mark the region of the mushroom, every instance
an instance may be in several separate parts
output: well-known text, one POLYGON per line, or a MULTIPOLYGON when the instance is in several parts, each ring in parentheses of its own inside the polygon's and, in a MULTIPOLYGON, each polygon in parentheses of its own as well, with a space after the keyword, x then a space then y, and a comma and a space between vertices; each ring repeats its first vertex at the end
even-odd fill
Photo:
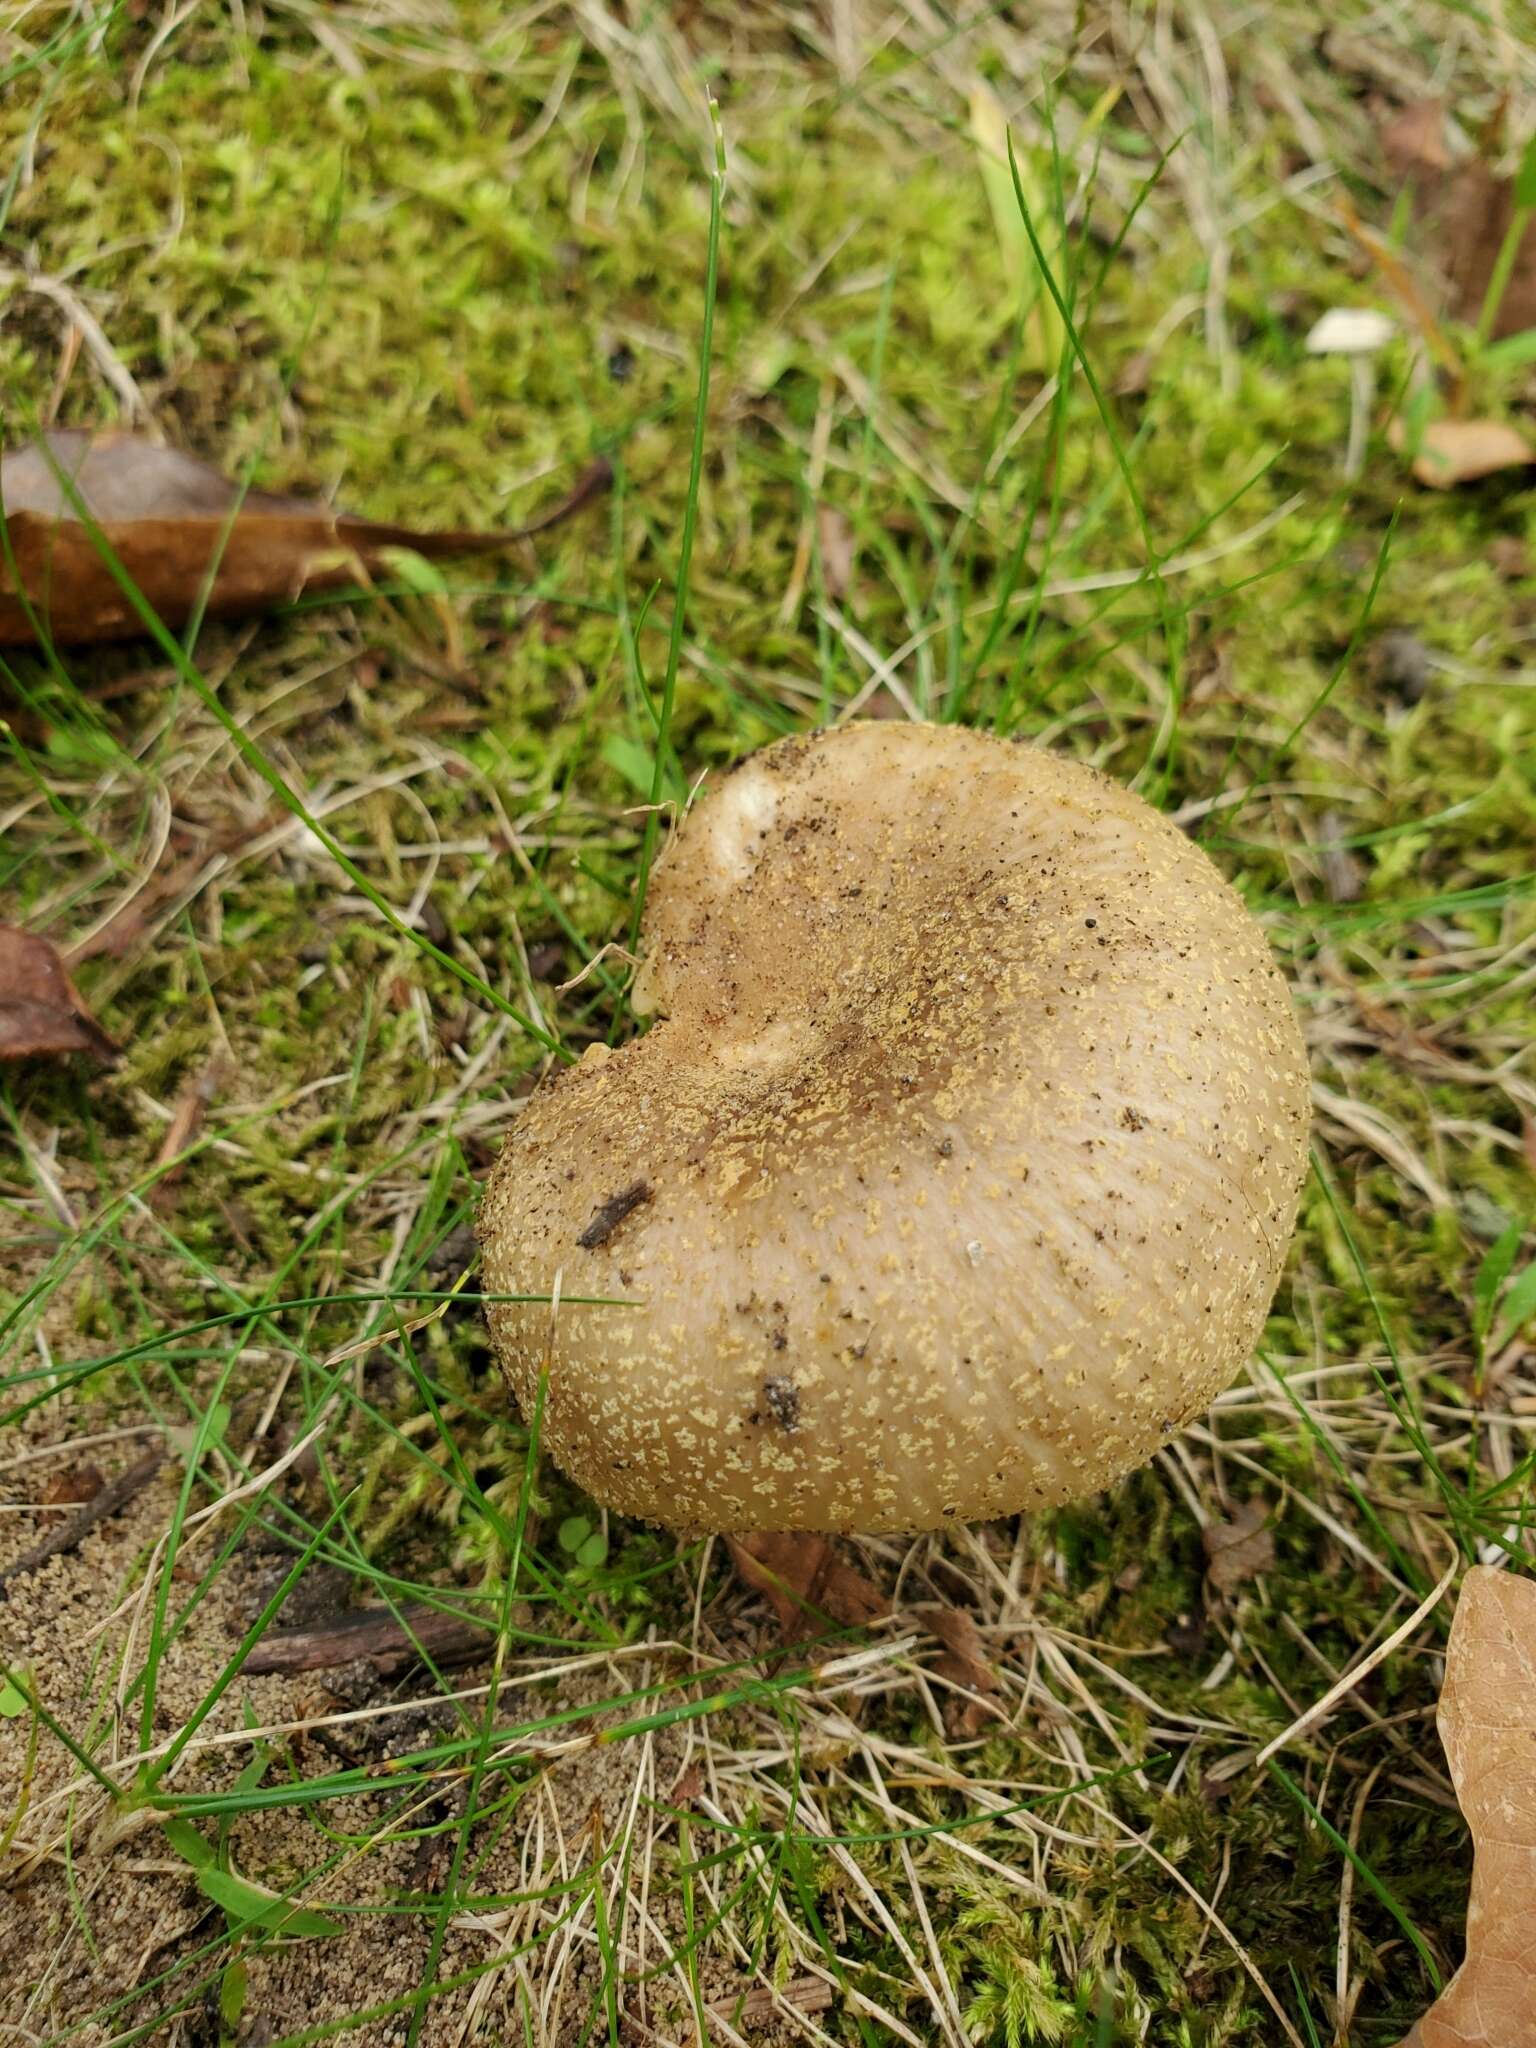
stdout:
POLYGON ((488 1291, 558 1298, 488 1307, 502 1367, 525 1415, 540 1407, 544 1448, 593 1498, 625 1513, 688 1530, 914 1531, 1053 1505, 1097 1490, 1150 1457, 1227 1383, 1254 1346, 1280 1275, 1304 1173, 1309 1115, 1305 1054, 1290 999, 1260 929, 1205 854, 1148 804, 1093 769, 1041 750, 953 727, 872 722, 778 742, 748 759, 686 816, 650 881, 634 1002, 653 1027, 619 1051, 596 1046, 529 1100, 505 1146, 479 1212, 488 1291))
POLYGON ((1348 436, 1342 470, 1345 480, 1355 480, 1363 469, 1375 381, 1375 356, 1395 336, 1396 324, 1389 316, 1370 308, 1330 307, 1307 334, 1305 349, 1311 355, 1343 355, 1349 360, 1351 406, 1348 436))

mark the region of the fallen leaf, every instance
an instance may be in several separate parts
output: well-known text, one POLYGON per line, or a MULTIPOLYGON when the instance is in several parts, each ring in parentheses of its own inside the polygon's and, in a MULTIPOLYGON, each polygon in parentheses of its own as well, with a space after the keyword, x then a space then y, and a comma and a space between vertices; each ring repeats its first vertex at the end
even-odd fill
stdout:
POLYGON ((58 1471, 49 1481, 40 1497, 40 1506, 56 1509, 83 1505, 95 1499, 105 1484, 103 1475, 93 1463, 84 1463, 58 1471))
POLYGON ((1465 1960, 1436 2002, 1406 2037, 1400 2048, 1536 2048, 1536 1957, 1529 1934, 1536 1909, 1536 1581, 1479 1565, 1466 1574, 1450 1634, 1437 1725, 1475 1853, 1467 1920, 1465 1960))
MULTIPOLYGON (((1431 488, 1446 489, 1510 468, 1528 465, 1536 458, 1536 451, 1517 429, 1501 421, 1444 419, 1431 420, 1423 430, 1411 465, 1414 478, 1431 488)), ((1399 453, 1407 446, 1408 435, 1401 421, 1394 421, 1388 431, 1388 443, 1399 453)))
POLYGON ((822 1632, 826 1621, 842 1626, 863 1626, 889 1612, 889 1603, 876 1587, 840 1558, 826 1537, 800 1532, 753 1533, 726 1539, 739 1576, 773 1606, 786 1645, 822 1632))
POLYGON ((1378 128, 1378 143, 1392 175, 1400 183, 1419 181, 1426 189, 1452 167, 1446 132, 1447 105, 1443 99, 1436 97, 1411 102, 1384 120, 1378 128))
POLYGON ((207 613, 225 617, 289 601, 302 591, 346 586, 383 567, 389 549, 407 549, 428 559, 497 552, 563 519, 608 485, 612 473, 606 461, 592 465, 565 500, 525 527, 507 532, 427 531, 358 519, 302 498, 241 488, 193 456, 123 433, 62 429, 0 458, 0 494, 8 545, 0 567, 0 645, 27 645, 38 639, 34 613, 55 643, 74 644, 139 636, 145 627, 56 472, 62 470, 144 598, 169 628, 186 623, 213 570, 207 613))
MULTIPOLYGON (((1476 153, 1456 159, 1448 143, 1448 110, 1443 99, 1427 99, 1406 106, 1378 129, 1378 141, 1394 180, 1410 188, 1420 253, 1443 275, 1450 314, 1469 324, 1477 323, 1504 241, 1511 230, 1518 204, 1517 181, 1499 175, 1476 153)), ((1498 341, 1536 326, 1536 228, 1528 227, 1521 237, 1489 337, 1498 341)))
POLYGON ((945 1722, 950 1735, 962 1738, 974 1737, 984 1726, 1000 1718, 997 1709, 987 1703, 1000 1691, 996 1673, 986 1658, 984 1647, 972 1616, 964 1609, 935 1605, 915 1609, 915 1616, 944 1646, 944 1652, 931 1667, 936 1675, 978 1696, 963 1700, 950 1696, 945 1703, 945 1722))
POLYGON ((118 1049, 93 1019, 73 987, 54 947, 44 938, 9 925, 0 925, 0 1060, 13 1060, 83 1051, 104 1062, 116 1060, 118 1049))
POLYGON ((673 1785, 668 1797, 668 1803, 674 1806, 687 1806, 697 1800, 704 1788, 704 1779, 702 1769, 696 1761, 686 1766, 673 1785))
POLYGON ((1209 1581, 1218 1593, 1227 1594, 1271 1568, 1276 1560, 1272 1533, 1267 1525, 1268 1508, 1261 1500, 1251 1500, 1240 1505, 1228 1521, 1209 1524, 1202 1531, 1209 1581))

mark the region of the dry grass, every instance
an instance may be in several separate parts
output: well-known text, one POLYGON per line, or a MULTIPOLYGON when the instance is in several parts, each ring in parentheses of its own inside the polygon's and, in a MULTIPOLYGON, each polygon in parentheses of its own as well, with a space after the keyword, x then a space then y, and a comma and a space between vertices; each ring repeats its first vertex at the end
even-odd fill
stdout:
POLYGON ((1532 497, 1520 477, 1442 499, 1409 488, 1375 428, 1362 478, 1343 484, 1349 388, 1301 342, 1325 304, 1385 301, 1337 204, 1388 223, 1372 142, 1373 97, 1444 90, 1469 126, 1536 64, 1499 11, 1380 10, 1330 30, 1283 6, 1228 23, 1199 7, 941 11, 924 3, 753 11, 244 2, 231 10, 24 6, 0 23, 6 161, 0 360, 11 434, 38 420, 135 419, 267 484, 321 486, 366 512, 459 524, 516 518, 608 448, 621 486, 607 508, 437 603, 402 590, 203 634, 189 666, 140 647, 7 667, 0 851, 7 913, 90 956, 78 979, 126 1054, 113 1074, 35 1067, 6 1074, 4 1564, 46 1533, 46 1481, 90 1458, 109 1476, 158 1443, 167 1462, 125 1513, 8 1590, 0 1636, 21 1693, 0 1697, 3 2019, 17 2041, 755 2042, 1392 2043, 1458 1958, 1467 1850, 1431 1729, 1440 1653, 1462 1562, 1526 1556, 1536 1353, 1488 1297, 1489 1248, 1532 1212, 1531 575, 1532 497), (1317 1171, 1263 1353, 1205 1421, 1111 1495, 1041 1520, 858 1547, 895 1618, 784 1659, 719 1552, 609 1520, 575 1497, 507 1413, 485 1351, 464 1235, 476 1184, 544 1060, 507 1005, 573 1048, 625 1028, 622 955, 669 672, 661 796, 774 733, 851 712, 966 717, 1076 752, 1141 788, 1202 839, 1264 917, 1303 1008, 1317 1076, 1317 1171), (500 1630, 494 1664, 247 1677, 249 1636, 354 1602, 447 1604, 500 1630), (1007 109, 1104 401, 1073 357, 1030 362, 1029 261, 998 234, 969 126, 978 77, 1007 109), (688 490, 713 154, 707 86, 719 97, 729 162, 702 479, 688 490), (971 1615, 998 1690, 968 1701, 920 1614, 938 1602, 971 1615), (1221 1591, 1202 1540, 1258 1502, 1274 1555, 1221 1591), (297 1936, 240 1879, 338 1923, 297 1936), (687 609, 667 670, 682 532, 697 531, 687 609), (328 833, 394 909, 399 930, 337 870, 328 833), (561 1526, 580 1517, 602 1560, 579 1567, 561 1526), (412 933, 491 987, 482 1003, 412 933))

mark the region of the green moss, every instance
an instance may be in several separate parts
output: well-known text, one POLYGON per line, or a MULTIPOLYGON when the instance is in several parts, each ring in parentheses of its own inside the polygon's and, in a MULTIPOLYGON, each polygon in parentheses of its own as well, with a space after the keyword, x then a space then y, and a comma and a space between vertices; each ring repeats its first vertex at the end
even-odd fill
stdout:
MULTIPOLYGON (((1212 119, 1203 72, 1177 37, 1172 62, 1228 237, 1227 355, 1202 328, 1210 260, 1175 182, 1178 157, 1115 256, 1074 225, 1066 262, 1115 435, 1074 377, 1060 434, 1048 408, 1004 449, 1042 378, 1019 366, 1017 311, 966 126, 973 69, 1010 97, 1018 79, 1055 70, 1069 138, 1099 100, 1092 53, 1030 46, 1009 18, 916 54, 902 37, 867 53, 856 88, 797 29, 761 22, 689 29, 717 87, 733 170, 727 201, 700 520, 672 743, 679 795, 702 769, 836 710, 866 685, 872 647, 923 708, 1017 728, 1141 785, 1190 827, 1267 919, 1311 1031, 1321 1084, 1366 1121, 1325 1118, 1253 1402, 1109 1495, 1021 1531, 982 1531, 986 1571, 957 1540, 931 1597, 977 1597, 1011 1718, 969 1746, 944 1739, 910 1683, 858 1708, 865 1730, 992 1786, 1027 1788, 1060 1829, 1043 1847, 939 1782, 901 1790, 928 1828, 965 1822, 964 1841, 1006 1870, 1033 1869, 1037 1846, 1048 1897, 1027 1900, 939 1833, 909 1844, 959 2010, 979 2042, 1254 2044, 1278 2039, 1271 2008, 1191 1895, 1139 1848, 1141 1833, 1225 1922, 1305 2036, 1331 2030, 1341 1862, 1305 1811, 1252 1767, 1227 1768, 1288 1726, 1381 1631, 1392 1573, 1502 1538, 1529 1483, 1497 1476, 1467 1408, 1475 1271, 1503 1219, 1528 1214, 1530 849, 1536 808, 1527 684, 1533 575, 1491 558, 1494 540, 1536 537, 1536 498, 1522 475, 1442 496, 1408 485, 1378 430, 1362 478, 1341 481, 1349 379, 1303 343, 1325 305, 1382 302, 1318 213, 1282 190, 1296 166, 1289 117, 1260 96, 1237 35, 1230 134, 1212 119), (1221 1599, 1207 1580, 1195 1499, 1208 1519, 1249 1496, 1271 1507, 1276 1563, 1221 1599), (855 554, 845 589, 813 546, 798 602, 785 606, 815 496, 847 522, 855 554), (1418 637, 1433 657, 1421 692, 1371 650, 1385 629, 1418 637), (1332 902, 1321 847, 1340 836, 1359 890, 1332 902)), ((607 504, 497 564, 454 570, 448 619, 429 601, 303 602, 256 630, 210 628, 197 656, 222 703, 372 881, 465 969, 523 1011, 535 1003, 569 1049, 625 1028, 618 977, 555 993, 604 942, 624 934, 677 573, 708 222, 695 80, 671 94, 560 11, 514 30, 482 0, 357 43, 359 76, 277 10, 242 38, 225 17, 193 15, 128 90, 153 26, 123 11, 0 105, 8 159, 42 108, 35 174, 18 184, 4 229, 7 258, 74 281, 170 437, 262 483, 433 526, 515 524, 552 499, 596 449, 620 472, 607 504)), ((14 660, 14 745, 0 764, 1 872, 18 916, 64 942, 150 869, 169 804, 176 852, 246 835, 191 904, 78 978, 124 1048, 117 1072, 89 1081, 67 1069, 16 1069, 0 1083, 13 1124, 102 1241, 57 1249, 56 1221, 23 1147, 4 1182, 9 1221, 30 1245, 62 1365, 116 1359, 83 1383, 115 1415, 205 1400, 226 1365, 234 1396, 270 1385, 272 1359, 291 1363, 295 1428, 336 1384, 329 1354, 377 1334, 296 1513, 305 1524, 361 1482, 340 1560, 368 1595, 459 1586, 499 1593, 527 1466, 473 1313, 400 1336, 420 1297, 360 1307, 353 1296, 442 1289, 463 1269, 436 1250, 471 1203, 539 1052, 436 958, 389 928, 142 650, 14 660), (216 1056, 224 1064, 202 1147, 186 1162, 162 1209, 145 1200, 167 1116, 216 1056), (189 1327, 244 1303, 250 1319, 207 1333, 189 1327)), ((1384 1788, 1364 1808, 1358 1848, 1445 1968, 1459 1955, 1467 1848, 1456 1816, 1425 1791, 1442 1612, 1289 1759, 1315 1801, 1347 1831, 1353 1800, 1379 1764, 1384 1788)), ((612 1526, 603 1564, 572 1582, 553 1531, 586 1510, 556 1474, 542 1474, 519 1594, 528 1641, 617 1643, 692 1628, 697 1554, 612 1526)), ((754 1808, 800 1948, 748 1887, 731 1925, 791 1975, 807 1951, 928 2037, 938 2022, 842 1864, 778 1841, 778 1808, 754 1808)), ((837 1751, 780 1699, 786 1743, 921 1958, 911 1874, 837 1751)), ((1426 2001, 1393 1917, 1356 1887, 1360 2038, 1395 2039, 1426 2001)), ((1129 92, 1105 116, 1097 218, 1118 222, 1161 151, 1186 124, 1129 92)), ((63 332, 49 301, 13 299, 0 335, 13 430, 50 402, 63 332)), ((1371 167, 1349 87, 1293 25, 1300 92, 1370 211, 1371 167)), ((84 355, 58 398, 64 422, 110 419, 116 401, 84 355)), ((744 1876, 741 1841, 696 1820, 695 1851, 744 1876)), ((715 1741, 752 1747, 761 1725, 722 1709, 715 1741)), ((684 1882, 668 1848, 654 1899, 684 1882)), ((19 1398, 43 1385, 23 1344, 19 1398)))

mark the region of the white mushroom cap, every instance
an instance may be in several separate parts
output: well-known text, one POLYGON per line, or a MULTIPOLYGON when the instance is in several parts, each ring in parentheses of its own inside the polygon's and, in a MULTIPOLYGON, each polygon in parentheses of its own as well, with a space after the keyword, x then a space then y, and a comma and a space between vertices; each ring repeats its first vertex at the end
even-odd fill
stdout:
POLYGON ((500 1304, 488 1309, 496 1347, 525 1415, 547 1361, 543 1444, 597 1501, 679 1528, 907 1531, 1047 1506, 1096 1490, 1146 1459, 1227 1383, 1257 1340, 1284 1260, 1305 1167, 1309 1112, 1305 1052, 1287 992, 1259 928, 1205 855, 1144 801, 1079 763, 958 728, 880 723, 779 742, 747 760, 685 819, 652 878, 635 1006, 661 1021, 619 1052, 595 1048, 531 1099, 498 1161, 479 1218, 488 1291, 616 1297, 635 1306, 560 1306, 500 1304))
POLYGON ((1305 350, 1312 354, 1371 355, 1385 347, 1396 333, 1396 324, 1391 317, 1375 309, 1354 307, 1333 307, 1324 312, 1306 336, 1305 350))

